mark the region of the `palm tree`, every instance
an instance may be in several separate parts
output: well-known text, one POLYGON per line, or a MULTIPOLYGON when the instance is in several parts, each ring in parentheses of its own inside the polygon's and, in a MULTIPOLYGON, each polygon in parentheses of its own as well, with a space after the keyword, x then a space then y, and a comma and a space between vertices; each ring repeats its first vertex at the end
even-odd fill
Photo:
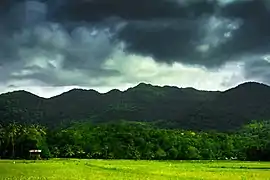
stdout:
POLYGON ((21 125, 18 125, 18 124, 14 122, 14 123, 9 124, 7 128, 6 134, 8 138, 10 143, 11 143, 12 147, 12 158, 16 157, 15 156, 15 141, 17 138, 19 134, 21 127, 21 125))
MULTIPOLYGON (((2 152, 2 144, 4 143, 5 135, 5 130, 1 124, 0 125, 0 152, 2 152)), ((1 159, 1 155, 0 153, 0 157, 1 159)))
POLYGON ((31 148, 42 148, 44 144, 45 140, 46 133, 45 128, 39 125, 31 125, 27 127, 27 132, 28 140, 32 141, 31 148))
POLYGON ((46 134, 46 129, 42 126, 41 126, 38 124, 34 124, 29 127, 32 128, 34 130, 35 130, 36 133, 42 136, 45 136, 46 134))
POLYGON ((24 144, 26 139, 27 139, 29 132, 27 126, 21 126, 17 134, 18 135, 16 139, 16 144, 19 145, 20 145, 20 152, 21 154, 19 155, 24 155, 24 144))

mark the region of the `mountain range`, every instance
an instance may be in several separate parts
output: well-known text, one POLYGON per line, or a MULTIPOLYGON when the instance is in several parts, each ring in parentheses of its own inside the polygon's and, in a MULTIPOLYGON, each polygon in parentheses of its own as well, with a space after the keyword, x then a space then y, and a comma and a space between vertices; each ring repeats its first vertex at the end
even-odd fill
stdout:
POLYGON ((199 130, 211 130, 226 131, 236 129, 253 120, 270 120, 270 87, 264 84, 253 82, 247 82, 225 91, 203 91, 192 88, 182 88, 166 86, 163 87, 142 83, 125 91, 120 91, 115 89, 102 94, 94 90, 90 90, 74 89, 57 96, 50 98, 42 98, 25 91, 17 91, 6 93, 0 95, 0 122, 4 124, 14 121, 21 123, 39 123, 53 128, 62 125, 67 125, 72 122, 87 121, 94 123, 101 123, 116 122, 120 120, 131 121, 149 122, 164 128, 175 128, 199 130))

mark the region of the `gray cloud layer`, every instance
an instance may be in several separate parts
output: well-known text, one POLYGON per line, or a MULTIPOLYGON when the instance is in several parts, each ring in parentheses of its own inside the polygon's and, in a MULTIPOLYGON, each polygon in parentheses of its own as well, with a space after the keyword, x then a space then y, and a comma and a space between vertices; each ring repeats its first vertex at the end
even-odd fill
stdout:
POLYGON ((69 82, 59 82, 52 74, 57 73, 58 68, 69 70, 77 70, 90 76, 118 76, 120 72, 101 68, 102 65, 119 47, 123 42, 125 52, 129 54, 136 54, 153 57, 155 61, 168 63, 179 62, 191 65, 200 65, 210 68, 218 67, 230 61, 247 61, 245 68, 247 77, 255 77, 268 83, 269 72, 269 62, 263 58, 268 52, 270 36, 270 3, 266 0, 135 0, 23 0, 1 0, 0 5, 0 66, 6 70, 1 70, 1 81, 10 78, 34 78, 52 85, 65 85, 69 82), (22 73, 14 75, 13 71, 22 69, 30 73, 22 73))

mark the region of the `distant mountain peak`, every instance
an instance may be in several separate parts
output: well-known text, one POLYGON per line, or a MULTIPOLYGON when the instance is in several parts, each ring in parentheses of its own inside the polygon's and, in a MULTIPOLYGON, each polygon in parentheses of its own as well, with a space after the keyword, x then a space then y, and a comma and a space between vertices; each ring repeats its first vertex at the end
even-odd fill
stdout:
POLYGON ((131 91, 142 90, 147 90, 155 86, 153 86, 153 85, 142 82, 143 83, 140 83, 133 87, 131 87, 126 90, 127 92, 131 91))
POLYGON ((224 92, 240 91, 255 91, 259 90, 257 91, 264 90, 269 90, 270 86, 267 85, 262 83, 250 81, 251 82, 245 82, 236 86, 236 87, 229 89, 223 92, 226 93, 224 92))
POLYGON ((85 89, 76 88, 72 89, 68 91, 63 93, 56 96, 51 97, 50 99, 54 99, 60 97, 66 96, 73 97, 84 96, 86 94, 94 94, 98 95, 101 94, 97 91, 92 89, 89 90, 85 89))
POLYGON ((15 90, 17 91, 8 92, 1 94, 0 95, 1 96, 28 96, 42 98, 30 92, 23 90, 15 90))
POLYGON ((96 93, 100 93, 99 92, 93 89, 88 89, 74 88, 75 89, 71 89, 71 90, 67 92, 72 93, 76 93, 87 92, 87 93, 91 92, 94 93, 92 92, 96 93))
POLYGON ((111 90, 106 93, 103 94, 112 94, 117 93, 121 93, 123 92, 118 89, 113 89, 111 90))
POLYGON ((269 86, 263 83, 262 83, 251 81, 247 82, 245 82, 241 84, 240 84, 236 87, 256 87, 254 86, 260 87, 258 86, 263 87, 269 87, 269 86))
POLYGON ((139 83, 136 87, 135 85, 135 88, 142 88, 153 87, 153 85, 152 84, 141 82, 143 83, 139 83))

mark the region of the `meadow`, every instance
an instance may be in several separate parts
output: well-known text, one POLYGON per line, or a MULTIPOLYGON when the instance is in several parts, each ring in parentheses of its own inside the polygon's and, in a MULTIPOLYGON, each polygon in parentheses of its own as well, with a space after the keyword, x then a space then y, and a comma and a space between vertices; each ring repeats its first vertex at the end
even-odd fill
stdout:
POLYGON ((84 160, 74 159, 70 160, 58 159, 42 161, 28 161, 20 160, 16 161, 8 160, 0 160, 0 180, 35 180, 33 179, 42 180, 89 180, 126 180, 130 179, 135 180, 142 180, 181 179, 193 180, 201 179, 224 180, 231 179, 229 180, 270 179, 270 162, 252 162, 230 161, 151 161, 119 160, 84 160))

